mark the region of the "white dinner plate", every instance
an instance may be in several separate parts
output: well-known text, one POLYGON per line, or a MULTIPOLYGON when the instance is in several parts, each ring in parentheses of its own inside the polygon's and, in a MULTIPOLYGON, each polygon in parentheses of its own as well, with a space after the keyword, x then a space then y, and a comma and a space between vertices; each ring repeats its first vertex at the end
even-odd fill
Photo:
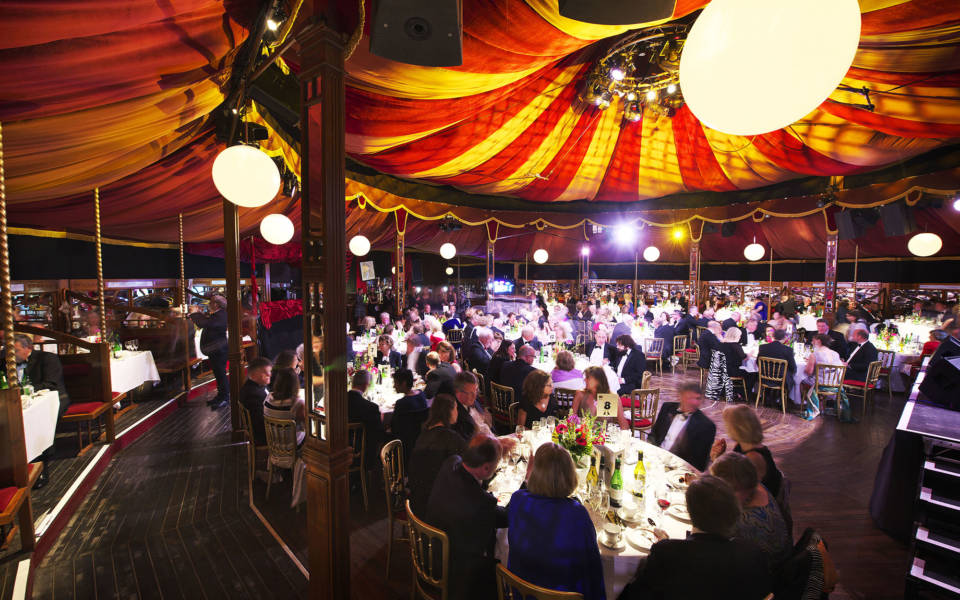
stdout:
POLYGON ((617 515, 624 521, 630 523, 637 523, 646 522, 644 518, 644 514, 642 510, 630 511, 620 507, 617 511, 617 515))
POLYGON ((690 516, 686 505, 678 504, 673 504, 665 510, 666 514, 680 521, 686 522, 690 522, 690 516))
POLYGON ((657 541, 653 531, 647 528, 628 529, 626 536, 631 545, 640 550, 648 552, 653 544, 657 541))
POLYGON ((684 490, 690 485, 684 478, 694 474, 686 469, 674 469, 667 473, 666 476, 667 481, 672 485, 680 489, 684 490))

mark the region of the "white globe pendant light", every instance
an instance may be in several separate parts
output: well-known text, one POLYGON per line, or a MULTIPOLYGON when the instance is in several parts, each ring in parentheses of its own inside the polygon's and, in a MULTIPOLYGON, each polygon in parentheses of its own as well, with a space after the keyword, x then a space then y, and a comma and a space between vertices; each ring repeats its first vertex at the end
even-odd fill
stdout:
POLYGON ((222 196, 236 205, 246 207, 261 207, 275 198, 280 189, 282 181, 279 171, 273 160, 257 148, 240 144, 227 148, 219 153, 214 162, 212 169, 212 176, 215 186, 222 196))
POLYGON ((285 244, 291 240, 294 234, 294 225, 290 219, 282 214, 271 214, 264 217, 260 224, 260 231, 263 238, 270 243, 277 245, 285 244))
POLYGON ((369 252, 371 247, 370 242, 364 235, 357 235, 351 238, 348 245, 350 252, 356 256, 364 256, 369 252))
POLYGON ((643 257, 646 261, 650 262, 654 262, 658 260, 660 256, 660 252, 658 248, 654 246, 650 246, 645 249, 643 253, 643 257))
POLYGON ((441 245, 439 252, 442 258, 449 260, 453 258, 456 254, 456 247, 451 243, 448 242, 441 245))
POLYGON ((452 267, 448 267, 445 269, 445 273, 448 275, 452 275, 454 274, 454 270, 452 267))
POLYGON ((858 0, 712 0, 694 23, 684 44, 679 69, 679 80, 686 104, 702 123, 720 132, 736 135, 757 135, 786 127, 812 112, 837 88, 852 63, 860 39, 861 15, 858 0))
POLYGON ((937 234, 931 233, 918 233, 911 238, 908 242, 908 248, 911 253, 920 257, 926 257, 934 255, 942 249, 942 240, 937 234))
POLYGON ((538 264, 542 264, 546 263, 549 257, 548 252, 542 248, 535 251, 533 255, 534 262, 538 264))
POLYGON ((758 261, 764 257, 766 250, 762 245, 757 243, 755 237, 753 242, 745 247, 744 252, 745 258, 750 261, 758 261))

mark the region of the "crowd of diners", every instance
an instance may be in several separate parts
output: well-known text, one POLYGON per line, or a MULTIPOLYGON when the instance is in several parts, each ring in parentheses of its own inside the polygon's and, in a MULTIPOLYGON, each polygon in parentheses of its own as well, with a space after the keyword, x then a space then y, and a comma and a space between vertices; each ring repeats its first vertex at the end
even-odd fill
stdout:
MULTIPOLYGON (((700 367, 712 370, 719 355, 732 374, 748 340, 762 341, 760 355, 778 356, 794 355, 783 343, 797 336, 796 316, 816 305, 786 296, 770 310, 759 297, 743 306, 734 299, 713 298, 708 306, 686 306, 684 297, 657 300, 667 307, 636 303, 628 295, 587 299, 531 297, 529 305, 517 313, 485 313, 482 308, 458 306, 456 302, 433 305, 428 295, 412 298, 403 314, 355 312, 359 318, 351 335, 374 336, 376 366, 390 368, 398 400, 387 423, 377 404, 365 397, 373 381, 370 371, 357 369, 349 379, 348 421, 365 427, 367 466, 378 466, 380 446, 389 439, 401 439, 407 467, 405 492, 415 515, 450 536, 449 598, 496 598, 494 543, 497 529, 507 528, 510 548, 507 568, 528 581, 555 590, 581 592, 587 600, 606 597, 595 527, 574 493, 577 483, 571 454, 553 443, 544 443, 530 460, 524 484, 503 508, 485 488, 505 452, 516 442, 510 430, 559 413, 553 389, 574 390, 573 412, 597 414, 597 395, 612 392, 624 395, 640 387, 649 362, 632 335, 638 323, 662 338, 689 337, 700 346, 700 367), (483 380, 512 388, 519 403, 517 422, 499 430, 491 414, 489 390, 479 388, 483 380), (534 367, 545 346, 559 348, 550 373, 534 367), (721 322, 715 319, 716 312, 730 304, 738 309, 721 322), (584 354, 590 366, 578 371, 573 353, 584 354)), ((699 409, 705 399, 724 399, 727 385, 708 376, 706 391, 692 381, 680 384, 677 401, 663 403, 646 440, 673 453, 703 473, 685 492, 693 529, 688 539, 657 541, 621 598, 762 598, 775 590, 779 597, 799 597, 814 579, 828 592, 837 580, 825 545, 811 529, 796 541, 783 477, 770 450, 763 443, 763 428, 753 407, 732 403, 721 413, 729 440, 716 438, 716 424, 699 409)), ((251 361, 240 401, 252 411, 255 441, 262 444, 262 415, 293 418, 302 429, 306 411, 298 395, 303 349, 281 353, 273 364, 264 358, 251 361)), ((817 319, 817 332, 811 332, 815 360, 844 358, 864 352, 865 332, 878 315, 869 307, 843 306, 840 313, 817 319)), ((939 304, 926 308, 943 323, 942 333, 956 332, 955 311, 939 304)), ((322 373, 322 339, 313 338, 314 373, 322 373)), ((614 419, 626 431, 630 425, 621 404, 614 419)))

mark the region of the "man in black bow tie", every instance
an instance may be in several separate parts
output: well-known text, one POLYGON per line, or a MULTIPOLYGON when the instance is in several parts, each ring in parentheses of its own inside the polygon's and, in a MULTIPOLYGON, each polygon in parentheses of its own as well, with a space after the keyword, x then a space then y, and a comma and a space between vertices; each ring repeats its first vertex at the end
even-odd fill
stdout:
POLYGON ((664 403, 647 441, 673 453, 701 471, 706 469, 711 447, 715 438, 716 426, 710 419, 699 410, 703 400, 703 392, 697 383, 689 383, 681 386, 679 390, 680 401, 664 403))

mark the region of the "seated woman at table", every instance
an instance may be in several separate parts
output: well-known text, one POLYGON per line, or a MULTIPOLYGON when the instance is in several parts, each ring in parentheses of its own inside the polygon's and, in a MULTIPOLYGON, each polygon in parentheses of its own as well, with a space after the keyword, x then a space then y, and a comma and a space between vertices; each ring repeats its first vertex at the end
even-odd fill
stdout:
POLYGON ((441 363, 449 364, 454 370, 457 373, 461 372, 461 367, 456 358, 456 352, 452 344, 446 341, 442 341, 437 344, 436 351, 440 359, 441 363))
POLYGON ((776 329, 772 324, 767 324, 764 328, 764 334, 763 338, 762 343, 769 343, 774 341, 774 336, 776 329))
POLYGON ((502 343, 490 359, 487 370, 487 381, 503 385, 502 377, 501 376, 503 367, 516 359, 516 346, 512 343, 502 343))
MULTIPOLYGON (((602 367, 592 366, 584 370, 584 388, 575 394, 570 413, 579 415, 585 413, 595 416, 597 412, 597 395, 610 393, 609 380, 606 373, 602 367)), ((625 416, 622 403, 617 401, 617 412, 616 421, 624 431, 629 427, 629 423, 625 416)))
POLYGON ((438 344, 445 340, 445 335, 443 332, 441 323, 437 318, 432 315, 427 315, 424 319, 424 323, 426 327, 429 340, 432 351, 436 351, 438 344))
POLYGON ((572 348, 575 343, 570 322, 566 320, 559 320, 553 325, 553 329, 555 342, 564 344, 568 348, 572 348))
POLYGON ((573 354, 569 351, 565 350, 558 353, 555 367, 551 373, 551 380, 555 387, 563 389, 571 389, 576 390, 583 389, 583 373, 575 368, 575 360, 573 354))
POLYGON ((727 482, 732 487, 741 507, 741 513, 733 532, 734 539, 753 543, 764 552, 773 571, 777 570, 791 554, 793 549, 792 537, 773 495, 760 482, 756 468, 751 460, 742 454, 728 453, 718 458, 710 467, 710 474, 727 482))
POLYGON ((452 428, 458 418, 458 404, 454 396, 447 394, 439 394, 434 399, 422 432, 417 439, 409 461, 409 482, 411 506, 415 514, 424 514, 434 481, 442 463, 451 455, 461 455, 466 447, 466 440, 452 428))
POLYGON ((536 368, 528 374, 524 380, 521 390, 521 398, 519 402, 518 423, 522 423, 527 428, 531 428, 534 421, 550 416, 557 416, 557 404, 552 395, 553 388, 549 374, 536 368))
MULTIPOLYGON (((782 474, 777 467, 770 451, 763 443, 763 429, 755 410, 746 404, 725 407, 722 416, 726 432, 736 444, 731 450, 736 453, 745 455, 754 465, 762 484, 776 497, 780 494, 782 483, 782 474)), ((715 460, 728 450, 726 439, 720 438, 715 441, 711 450, 711 460, 715 460)))
POLYGON ((391 430, 395 437, 402 440, 407 457, 414 447, 420 432, 421 426, 427 418, 428 407, 423 390, 413 390, 414 379, 413 372, 402 367, 393 374, 394 391, 404 395, 395 403, 391 424, 391 430))
POLYGON ((305 403, 299 396, 300 386, 298 374, 291 368, 274 370, 276 375, 272 393, 267 396, 264 402, 263 409, 264 416, 276 419, 290 419, 296 422, 298 447, 302 444, 305 437, 305 403))
POLYGON ((555 443, 547 442, 539 447, 529 464, 526 475, 526 488, 515 491, 507 507, 509 548, 508 569, 518 576, 537 585, 554 590, 581 593, 585 600, 606 599, 602 565, 597 540, 597 531, 586 508, 571 497, 577 486, 576 470, 569 452, 555 443))
POLYGON ((277 354, 273 364, 273 370, 271 374, 269 385, 267 386, 269 390, 272 390, 279 372, 284 369, 292 369, 297 373, 299 381, 300 373, 300 368, 298 359, 294 351, 290 350, 284 350, 277 354))

